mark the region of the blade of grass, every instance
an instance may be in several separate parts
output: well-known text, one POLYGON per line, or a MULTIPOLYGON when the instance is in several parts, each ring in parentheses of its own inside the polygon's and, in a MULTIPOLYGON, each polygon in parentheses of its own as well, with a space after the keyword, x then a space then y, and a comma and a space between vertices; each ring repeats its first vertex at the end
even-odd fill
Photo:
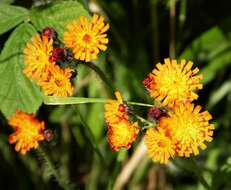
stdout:
MULTIPOLYGON (((63 97, 49 96, 45 96, 43 102, 47 105, 60 105, 77 104, 95 103, 106 103, 109 99, 98 98, 94 98, 78 97, 63 97)), ((148 104, 137 102, 125 102, 129 105, 141 106, 148 107, 152 107, 155 105, 149 104, 148 104)))

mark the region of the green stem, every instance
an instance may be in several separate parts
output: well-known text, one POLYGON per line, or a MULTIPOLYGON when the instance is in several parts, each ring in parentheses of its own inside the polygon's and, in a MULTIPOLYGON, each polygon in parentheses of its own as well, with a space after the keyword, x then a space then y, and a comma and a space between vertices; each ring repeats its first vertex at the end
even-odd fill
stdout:
POLYGON ((68 180, 65 179, 61 176, 60 176, 58 172, 55 168, 55 167, 50 158, 46 152, 41 146, 38 150, 39 154, 39 155, 43 157, 47 165, 47 166, 52 174, 54 176, 58 183, 63 189, 68 190, 73 190, 73 187, 70 186, 70 184, 68 184, 68 180))
POLYGON ((111 95, 113 95, 115 90, 113 86, 112 85, 112 80, 111 82, 108 78, 100 68, 93 63, 91 62, 86 62, 82 63, 82 62, 78 64, 86 66, 89 68, 95 71, 101 79, 107 86, 111 95))
POLYGON ((194 159, 192 159, 193 169, 194 167, 194 172, 197 176, 200 182, 206 189, 210 190, 211 189, 210 186, 204 178, 202 174, 203 174, 203 172, 194 159))
POLYGON ((186 19, 186 14, 187 4, 187 0, 180 0, 180 6, 179 10, 180 8, 179 13, 179 31, 181 31, 181 33, 186 19))
POLYGON ((136 102, 125 102, 129 105, 141 106, 146 107, 153 107, 154 105, 144 103, 136 102))
POLYGON ((155 123, 153 123, 147 120, 142 117, 132 113, 134 116, 142 122, 148 124, 148 125, 144 127, 147 128, 154 127, 155 123))
POLYGON ((127 155, 127 150, 123 148, 121 150, 120 148, 119 154, 118 152, 117 158, 113 172, 109 180, 108 187, 107 185, 107 190, 112 190, 117 176, 120 171, 120 170, 122 163, 125 159, 127 155))
POLYGON ((169 8, 170 14, 170 20, 169 24, 170 30, 170 36, 169 40, 170 38, 169 47, 169 54, 171 58, 175 58, 176 51, 175 48, 176 50, 175 34, 176 33, 175 30, 176 27, 175 26, 176 22, 175 24, 176 8, 176 0, 170 0, 170 10, 169 8))
POLYGON ((99 149, 98 145, 92 132, 89 126, 86 122, 84 118, 78 109, 79 108, 75 108, 76 113, 78 114, 82 124, 83 124, 84 128, 84 129, 92 147, 95 151, 101 161, 106 167, 106 164, 107 166, 106 161, 103 156, 100 150, 99 149))
POLYGON ((152 37, 153 53, 153 58, 154 58, 153 60, 156 64, 159 60, 159 34, 158 27, 159 29, 158 20, 158 10, 157 6, 158 4, 158 0, 150 0, 150 9, 151 21, 152 33, 152 37))
POLYGON ((178 163, 174 160, 172 160, 172 163, 179 168, 184 169, 182 170, 187 170, 193 172, 197 177, 200 182, 205 188, 206 189, 210 190, 211 189, 209 185, 202 175, 202 171, 201 167, 199 167, 197 163, 196 163, 194 159, 189 159, 192 161, 189 163, 192 163, 187 165, 185 166, 184 166, 178 163))

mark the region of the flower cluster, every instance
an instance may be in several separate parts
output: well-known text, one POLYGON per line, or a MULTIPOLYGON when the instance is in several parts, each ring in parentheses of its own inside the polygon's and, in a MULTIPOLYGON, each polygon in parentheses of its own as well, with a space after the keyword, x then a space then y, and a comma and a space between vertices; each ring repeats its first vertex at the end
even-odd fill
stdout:
POLYGON ((117 100, 109 100, 105 105, 105 114, 104 114, 108 129, 108 140, 110 145, 113 150, 118 151, 122 148, 127 148, 128 150, 131 146, 131 145, 135 140, 139 132, 139 130, 137 122, 135 122, 129 121, 128 107, 123 101, 121 94, 117 91, 115 94, 117 100))
POLYGON ((9 125, 13 127, 14 133, 9 136, 9 143, 11 144, 16 143, 15 150, 23 154, 25 154, 31 149, 36 149, 39 145, 39 141, 43 141, 45 139, 44 135, 45 127, 44 122, 37 120, 33 114, 28 114, 24 112, 17 110, 14 116, 12 116, 9 120, 9 125))
POLYGON ((71 69, 67 68, 61 68, 56 62, 63 59, 65 53, 65 49, 60 47, 54 47, 55 44, 54 41, 56 37, 54 34, 56 32, 51 28, 45 28, 40 35, 38 34, 32 38, 30 42, 28 42, 26 47, 24 50, 24 61, 25 65, 24 74, 29 78, 36 81, 39 86, 43 89, 45 95, 64 96, 71 96, 73 93, 73 87, 70 80, 72 75, 71 69))
POLYGON ((161 117, 157 121, 157 127, 148 129, 145 135, 145 143, 147 147, 148 154, 154 161, 158 161, 161 163, 167 163, 170 157, 178 156, 183 157, 188 157, 192 154, 197 155, 199 154, 199 148, 204 149, 206 148, 205 142, 211 142, 214 128, 214 126, 208 122, 213 118, 207 111, 201 111, 201 106, 196 106, 191 102, 199 97, 193 90, 198 89, 202 89, 202 84, 198 83, 202 77, 201 75, 196 75, 200 69, 196 68, 191 70, 193 63, 182 60, 180 64, 175 60, 166 59, 163 65, 159 63, 156 65, 157 69, 154 69, 143 82, 145 87, 146 87, 152 97, 168 110, 166 115, 161 117))
MULTIPOLYGON (((200 84, 201 75, 197 75, 199 68, 191 69, 194 63, 183 60, 179 63, 175 60, 165 59, 165 64, 161 64, 159 63, 156 65, 157 69, 154 69, 143 82, 144 85, 149 92, 151 97, 155 99, 157 105, 149 109, 148 116, 155 120, 156 126, 154 129, 155 124, 148 121, 149 124, 143 128, 140 126, 145 132, 144 139, 148 154, 153 160, 162 163, 167 163, 170 158, 175 156, 186 157, 199 154, 199 149, 206 149, 206 142, 210 142, 212 139, 214 126, 208 122, 213 118, 207 111, 201 111, 202 107, 191 102, 199 97, 193 90, 202 89, 202 84, 200 84)), ((134 123, 129 122, 129 117, 128 106, 123 101, 120 93, 116 91, 116 96, 117 100, 111 100, 106 103, 105 108, 105 118, 108 128, 108 137, 110 146, 117 151, 123 147, 129 148, 137 136, 139 131, 138 126, 134 123)))
MULTIPOLYGON (((86 17, 81 16, 67 26, 67 30, 64 34, 64 44, 60 41, 54 28, 47 27, 31 38, 24 50, 24 66, 23 73, 30 79, 35 81, 42 89, 45 95, 58 96, 73 96, 74 88, 71 80, 75 77, 76 69, 79 60, 88 62, 96 58, 100 51, 100 50, 105 51, 107 48, 108 38, 105 32, 109 29, 109 25, 104 23, 104 17, 94 14, 91 20, 86 17)), ((32 148, 36 149, 38 146, 40 141, 44 140, 51 141, 54 135, 51 130, 45 130, 44 122, 37 120, 33 114, 28 114, 18 110, 9 120, 9 124, 14 128, 14 133, 9 136, 9 143, 16 143, 15 149, 23 154, 27 152, 32 148)), ((137 132, 136 123, 130 123, 126 117, 121 121, 116 123, 110 122, 109 133, 111 137, 119 135, 126 141, 130 141, 125 145, 128 147, 135 137, 137 132), (128 127, 127 135, 119 132, 123 131, 124 127, 128 127), (114 130, 115 125, 119 126, 121 130, 114 130), (130 132, 135 133, 131 136, 129 136, 130 132)), ((112 144, 116 141, 116 138, 111 138, 112 144)), ((115 145, 114 149, 119 149, 115 145)))
POLYGON ((73 94, 74 88, 72 84, 72 79, 74 76, 75 71, 71 65, 73 62, 77 64, 79 60, 88 62, 96 58, 100 51, 100 50, 105 51, 107 48, 108 39, 105 33, 109 28, 109 25, 104 23, 104 19, 102 16, 94 15, 90 21, 87 17, 82 16, 68 25, 67 30, 64 34, 64 45, 58 39, 56 31, 51 27, 44 28, 40 34, 35 35, 27 44, 26 48, 24 50, 24 59, 25 67, 23 71, 27 77, 37 82, 37 83, 43 90, 45 95, 62 96, 70 96, 73 94))

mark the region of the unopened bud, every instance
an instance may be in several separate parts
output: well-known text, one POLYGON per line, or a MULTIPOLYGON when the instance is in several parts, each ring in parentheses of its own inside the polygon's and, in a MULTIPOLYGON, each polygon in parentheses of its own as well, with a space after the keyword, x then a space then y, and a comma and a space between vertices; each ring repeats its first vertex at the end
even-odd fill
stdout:
POLYGON ((49 142, 52 140, 53 140, 54 136, 54 132, 50 129, 45 129, 47 130, 44 130, 43 134, 46 141, 49 142))
POLYGON ((152 82, 153 84, 153 79, 149 76, 143 80, 143 85, 148 89, 152 88, 151 87, 152 82))
POLYGON ((58 60, 64 60, 64 49, 62 48, 54 48, 52 54, 49 59, 50 59, 51 62, 56 62, 58 60))
POLYGON ((42 30, 42 35, 45 36, 46 36, 53 39, 57 38, 57 34, 55 30, 53 30, 55 29, 51 27, 47 27, 42 30))
POLYGON ((120 112, 127 112, 127 108, 128 109, 126 104, 120 104, 118 110, 120 112))
POLYGON ((159 108, 155 107, 151 107, 153 108, 150 108, 148 112, 148 116, 152 118, 153 119, 157 120, 158 119, 162 116, 162 114, 166 113, 165 112, 159 108))

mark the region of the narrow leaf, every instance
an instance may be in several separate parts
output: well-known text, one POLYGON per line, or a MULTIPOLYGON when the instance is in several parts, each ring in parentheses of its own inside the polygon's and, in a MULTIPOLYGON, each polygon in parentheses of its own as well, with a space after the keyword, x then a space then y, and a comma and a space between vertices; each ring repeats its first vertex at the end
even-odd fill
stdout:
POLYGON ((44 99, 44 104, 51 105, 60 105, 73 104, 77 104, 94 103, 104 103, 108 100, 107 99, 97 98, 93 98, 77 97, 61 97, 49 96, 45 96, 44 99))

